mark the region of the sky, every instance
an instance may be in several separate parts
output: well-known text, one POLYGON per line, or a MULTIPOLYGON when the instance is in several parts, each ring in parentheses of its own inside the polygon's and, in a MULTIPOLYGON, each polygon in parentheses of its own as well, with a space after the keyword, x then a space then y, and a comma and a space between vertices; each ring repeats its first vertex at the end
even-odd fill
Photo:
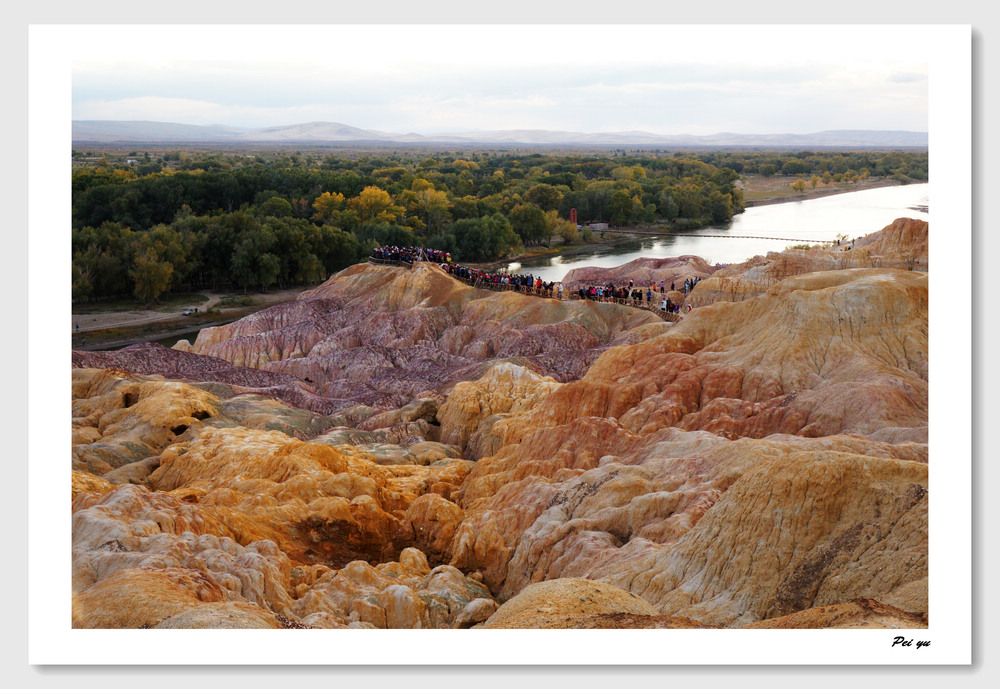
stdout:
POLYGON ((727 132, 750 134, 808 133, 832 129, 928 130, 928 69, 919 52, 899 50, 908 27, 526 26, 382 26, 246 27, 147 27, 137 31, 114 27, 94 27, 109 34, 79 49, 73 60, 72 109, 74 119, 141 120, 255 128, 326 120, 384 132, 428 134, 493 129, 546 129, 585 132, 647 131, 659 134, 708 134, 727 132), (149 50, 121 50, 121 41, 156 46, 149 50))

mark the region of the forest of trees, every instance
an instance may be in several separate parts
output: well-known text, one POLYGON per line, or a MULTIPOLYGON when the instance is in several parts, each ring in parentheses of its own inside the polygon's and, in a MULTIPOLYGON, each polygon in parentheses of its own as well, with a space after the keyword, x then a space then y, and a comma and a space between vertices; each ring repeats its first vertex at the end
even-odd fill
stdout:
POLYGON ((124 158, 74 151, 72 248, 73 300, 131 294, 147 304, 169 290, 234 288, 259 290, 313 284, 366 257, 376 245, 423 245, 451 252, 458 261, 491 261, 522 251, 525 246, 580 240, 577 225, 568 221, 570 209, 576 208, 578 223, 607 222, 618 227, 661 222, 684 228, 724 222, 743 210, 742 196, 735 183, 741 174, 838 175, 843 179, 883 176, 909 181, 926 180, 926 153, 874 152, 848 153, 716 153, 700 154, 607 152, 603 154, 479 153, 450 154, 404 153, 339 156, 327 154, 249 154, 169 151, 155 154, 133 152, 124 158))

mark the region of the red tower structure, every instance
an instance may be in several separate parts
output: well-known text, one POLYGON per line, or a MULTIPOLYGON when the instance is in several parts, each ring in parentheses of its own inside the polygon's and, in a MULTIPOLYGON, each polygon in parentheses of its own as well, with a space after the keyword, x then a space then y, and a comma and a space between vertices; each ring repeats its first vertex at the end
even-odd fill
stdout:
POLYGON ((569 221, 575 225, 577 224, 577 208, 571 208, 569 212, 569 221))

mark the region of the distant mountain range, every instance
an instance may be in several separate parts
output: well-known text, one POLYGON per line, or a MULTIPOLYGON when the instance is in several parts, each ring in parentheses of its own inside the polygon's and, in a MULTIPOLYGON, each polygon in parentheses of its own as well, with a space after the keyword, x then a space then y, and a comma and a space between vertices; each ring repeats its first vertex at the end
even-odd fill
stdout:
POLYGON ((928 147, 927 132, 864 130, 835 130, 806 134, 778 134, 764 135, 725 133, 706 135, 663 135, 642 131, 588 133, 546 130, 516 129, 423 135, 416 133, 399 134, 359 128, 335 122, 319 122, 251 129, 217 125, 206 126, 146 121, 73 120, 73 143, 131 144, 136 143, 206 144, 211 143, 295 143, 311 144, 334 143, 465 144, 603 145, 654 145, 684 147, 723 146, 772 147, 928 147))

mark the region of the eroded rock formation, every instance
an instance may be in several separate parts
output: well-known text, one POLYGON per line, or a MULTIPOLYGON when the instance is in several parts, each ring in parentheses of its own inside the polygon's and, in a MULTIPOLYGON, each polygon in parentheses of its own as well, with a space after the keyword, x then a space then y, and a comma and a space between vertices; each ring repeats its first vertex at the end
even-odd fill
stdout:
POLYGON ((841 265, 837 252, 793 250, 717 271, 687 298, 702 304, 672 326, 636 309, 586 302, 569 303, 472 289, 427 264, 407 269, 356 265, 297 301, 204 333, 187 352, 147 346, 115 353, 73 353, 73 624, 82 627, 431 627, 584 628, 806 627, 881 628, 927 624, 928 378, 926 225, 903 220, 856 242, 850 257, 895 256, 901 267, 841 265), (739 299, 722 299, 717 278, 741 284, 739 299))

